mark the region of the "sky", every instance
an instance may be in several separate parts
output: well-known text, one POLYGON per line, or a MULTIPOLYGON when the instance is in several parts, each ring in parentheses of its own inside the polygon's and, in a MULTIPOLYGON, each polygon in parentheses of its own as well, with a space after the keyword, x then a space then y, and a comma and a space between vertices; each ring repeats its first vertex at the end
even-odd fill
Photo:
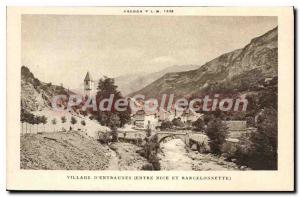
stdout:
POLYGON ((66 87, 72 89, 78 88, 83 82, 86 72, 89 71, 95 80, 103 76, 114 77, 130 74, 141 73, 149 73, 161 70, 167 67, 177 65, 201 65, 224 53, 243 47, 250 42, 252 38, 259 36, 277 26, 277 17, 243 17, 235 16, 231 17, 179 16, 133 16, 67 15, 22 15, 22 64, 28 67, 39 80, 56 84, 62 84, 66 87))

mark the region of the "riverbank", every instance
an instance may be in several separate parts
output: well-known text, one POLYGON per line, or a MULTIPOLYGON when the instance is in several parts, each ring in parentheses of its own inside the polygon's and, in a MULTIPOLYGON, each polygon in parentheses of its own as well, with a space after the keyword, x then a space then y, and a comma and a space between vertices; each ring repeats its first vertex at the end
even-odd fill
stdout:
POLYGON ((143 166, 149 164, 149 163, 146 158, 142 157, 136 152, 141 149, 141 148, 133 144, 122 142, 116 142, 109 145, 110 148, 114 153, 111 154, 110 165, 108 169, 109 170, 141 170, 143 166))
MULTIPOLYGON (((103 145, 93 138, 86 136, 83 132, 74 131, 70 132, 59 132, 21 135, 21 156, 20 154, 21 169, 32 169, 63 170, 116 170, 120 171, 129 170, 141 170, 146 166, 151 166, 148 160, 137 152, 141 152, 142 147, 129 143, 123 142, 116 142, 109 145, 103 145)), ((190 150, 181 139, 173 139, 160 145, 160 149, 157 155, 160 166, 160 170, 181 170, 192 171, 227 170, 240 170, 239 166, 232 162, 225 161, 223 157, 219 157, 211 154, 202 154, 197 151, 190 150)))
POLYGON ((202 154, 198 152, 190 150, 188 150, 188 156, 192 161, 192 170, 197 171, 229 171, 240 170, 239 166, 236 164, 232 162, 225 161, 225 158, 214 155, 209 153, 210 154, 202 154))
POLYGON ((202 154, 197 151, 194 151, 186 147, 185 143, 179 139, 174 139, 160 145, 161 152, 158 155, 160 162, 161 166, 161 170, 176 170, 211 171, 225 171, 240 170, 238 165, 232 162, 225 161, 225 158, 221 157, 211 154, 202 154))

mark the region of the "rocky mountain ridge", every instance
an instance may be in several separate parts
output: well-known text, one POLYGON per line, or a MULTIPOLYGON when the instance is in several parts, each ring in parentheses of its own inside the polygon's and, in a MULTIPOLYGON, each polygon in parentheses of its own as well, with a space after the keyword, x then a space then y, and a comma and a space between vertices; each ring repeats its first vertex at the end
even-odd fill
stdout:
POLYGON ((188 97, 192 95, 206 92, 218 87, 214 90, 221 91, 222 89, 231 90, 242 91, 255 88, 259 86, 259 82, 271 78, 277 77, 278 57, 278 29, 276 27, 263 35, 252 39, 250 43, 244 47, 222 55, 206 63, 198 69, 182 72, 168 73, 157 80, 136 92, 131 93, 130 96, 141 94, 149 98, 157 98, 164 94, 175 94, 175 96, 188 97))
POLYGON ((22 65, 21 70, 21 108, 30 111, 35 111, 40 110, 51 107, 51 103, 53 96, 62 94, 66 95, 71 92, 68 91, 68 90, 61 86, 54 85, 50 83, 41 82, 40 80, 36 78, 32 72, 30 71, 28 67, 22 65))

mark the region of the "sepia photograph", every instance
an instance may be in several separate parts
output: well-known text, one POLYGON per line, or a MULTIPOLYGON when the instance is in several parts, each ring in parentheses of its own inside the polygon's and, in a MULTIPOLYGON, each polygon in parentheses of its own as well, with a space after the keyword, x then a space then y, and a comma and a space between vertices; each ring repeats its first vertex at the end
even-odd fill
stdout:
POLYGON ((277 170, 277 96, 278 42, 277 17, 171 16, 102 16, 22 15, 22 28, 21 107, 21 136, 20 159, 21 169, 78 170, 262 170, 277 170))
MULTIPOLYGON (((18 106, 14 106, 18 116, 18 132, 14 130, 16 144, 16 166, 23 174, 67 172, 66 181, 97 179, 103 180, 103 173, 115 172, 107 177, 110 181, 115 180, 118 173, 146 173, 150 180, 161 179, 168 181, 170 173, 183 172, 180 176, 170 178, 185 181, 224 182, 233 180, 230 173, 280 173, 279 154, 280 139, 279 120, 279 114, 284 117, 279 102, 279 75, 289 72, 292 77, 292 72, 279 70, 279 49, 281 25, 278 14, 261 15, 253 14, 205 14, 178 14, 181 8, 165 7, 144 7, 140 8, 119 7, 115 15, 109 12, 81 13, 31 13, 26 11, 20 15, 19 38, 20 59, 13 69, 18 81, 11 82, 17 85, 20 91, 16 98, 19 102, 18 106), (152 173, 160 172, 168 172, 168 176, 157 177, 152 173), (203 173, 207 171, 217 173, 212 176, 203 173), (89 175, 82 175, 87 171, 89 175)), ((292 94, 286 94, 288 114, 292 94)), ((285 135, 292 135, 288 121, 285 135)), ((292 47, 280 51, 292 55, 292 47)), ((134 175, 129 180, 136 181, 142 177, 134 175)), ((292 64, 281 65, 291 70, 292 64)), ((197 191, 196 185, 186 187, 197 191)), ((286 160, 288 165, 293 166, 290 160, 286 160)))

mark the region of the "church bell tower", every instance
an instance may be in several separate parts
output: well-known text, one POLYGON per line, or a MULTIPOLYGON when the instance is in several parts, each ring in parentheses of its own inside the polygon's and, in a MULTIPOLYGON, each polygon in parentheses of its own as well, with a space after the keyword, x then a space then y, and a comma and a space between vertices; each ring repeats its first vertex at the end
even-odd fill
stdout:
POLYGON ((91 96, 94 91, 94 83, 89 72, 88 71, 84 79, 84 94, 88 96, 91 96))

